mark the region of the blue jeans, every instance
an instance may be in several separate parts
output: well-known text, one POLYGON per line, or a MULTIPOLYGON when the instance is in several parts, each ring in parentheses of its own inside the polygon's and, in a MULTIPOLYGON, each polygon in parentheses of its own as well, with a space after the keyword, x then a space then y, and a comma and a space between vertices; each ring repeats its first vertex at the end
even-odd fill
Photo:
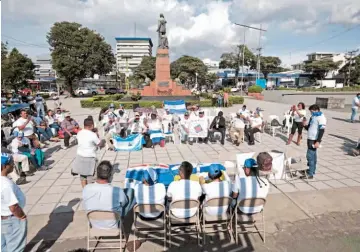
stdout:
POLYGON ((46 140, 51 140, 49 139, 53 137, 53 135, 50 128, 49 127, 45 129, 41 128, 37 128, 39 134, 43 136, 46 140))
POLYGON ((356 115, 357 113, 357 109, 352 108, 351 118, 351 122, 354 122, 355 120, 356 115))
POLYGON ((3 220, 1 220, 1 251, 4 252, 23 252, 25 248, 26 243, 27 231, 27 220, 21 220, 14 216, 12 216, 7 219, 3 220))
POLYGON ((42 118, 44 118, 45 114, 44 105, 35 105, 36 107, 37 115, 41 117, 42 118))
POLYGON ((317 159, 317 149, 312 148, 308 148, 306 156, 308 163, 309 168, 308 171, 308 176, 313 176, 315 174, 317 159))
POLYGON ((52 124, 51 124, 48 126, 52 129, 55 129, 55 135, 57 135, 60 128, 60 126, 56 123, 52 124))

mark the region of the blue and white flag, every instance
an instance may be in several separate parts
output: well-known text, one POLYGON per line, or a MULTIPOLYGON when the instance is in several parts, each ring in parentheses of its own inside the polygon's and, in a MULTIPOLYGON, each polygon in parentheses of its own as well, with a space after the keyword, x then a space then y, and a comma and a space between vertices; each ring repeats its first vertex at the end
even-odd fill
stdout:
POLYGON ((161 130, 152 130, 154 131, 149 131, 150 139, 151 139, 153 144, 161 143, 160 142, 160 141, 165 139, 164 135, 161 130))
POLYGON ((130 135, 126 138, 122 138, 118 136, 113 136, 113 144, 116 151, 138 151, 142 149, 143 141, 143 136, 140 134, 133 134, 135 135, 130 135))
POLYGON ((169 110, 170 113, 173 114, 183 114, 187 111, 185 101, 183 100, 177 100, 171 101, 168 100, 164 101, 164 109, 169 110))

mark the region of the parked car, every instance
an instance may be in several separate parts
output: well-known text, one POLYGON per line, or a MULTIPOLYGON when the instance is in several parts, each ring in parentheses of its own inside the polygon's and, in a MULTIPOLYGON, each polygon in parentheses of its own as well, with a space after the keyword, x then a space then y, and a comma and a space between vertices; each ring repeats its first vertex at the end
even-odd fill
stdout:
POLYGON ((108 88, 105 90, 105 94, 124 94, 128 93, 126 91, 122 89, 116 88, 110 87, 112 88, 108 88))
POLYGON ((75 90, 75 95, 78 96, 86 96, 97 95, 97 90, 93 88, 85 87, 80 87, 75 90))
POLYGON ((57 95, 57 91, 55 90, 49 89, 51 90, 47 89, 43 89, 35 93, 42 95, 40 94, 45 94, 49 95, 49 97, 55 96, 57 95))

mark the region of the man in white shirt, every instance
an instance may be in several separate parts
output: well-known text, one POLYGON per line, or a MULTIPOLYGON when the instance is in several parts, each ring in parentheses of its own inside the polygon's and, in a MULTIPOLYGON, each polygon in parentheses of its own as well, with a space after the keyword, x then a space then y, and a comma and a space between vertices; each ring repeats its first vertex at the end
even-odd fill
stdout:
POLYGON ((13 123, 13 127, 16 127, 15 131, 23 131, 25 137, 29 139, 35 148, 44 147, 44 145, 39 142, 37 137, 35 133, 35 127, 36 123, 33 121, 31 116, 29 116, 27 111, 25 110, 21 110, 20 115, 21 117, 18 119, 13 123))
POLYGON ((191 122, 189 115, 189 112, 185 112, 184 114, 184 118, 180 120, 180 125, 181 141, 185 141, 187 140, 191 141, 191 139, 186 139, 188 138, 190 122, 191 122))
POLYGON ((56 113, 54 116, 55 120, 57 120, 57 122, 61 124, 65 119, 65 117, 64 112, 63 114, 60 108, 57 108, 56 113))
POLYGON ((243 104, 242 109, 241 108, 238 112, 241 116, 241 117, 243 120, 249 117, 250 115, 249 109, 248 111, 246 105, 244 105, 243 104))
POLYGON ((206 206, 206 202, 210 199, 214 198, 231 197, 231 185, 230 181, 224 180, 221 179, 222 175, 222 171, 215 167, 211 166, 208 174, 208 178, 206 179, 202 177, 198 178, 202 187, 203 192, 205 195, 205 199, 204 204, 206 213, 210 215, 221 215, 227 212, 229 206, 227 205, 222 206, 218 207, 212 207, 206 206))
POLYGON ((18 186, 11 180, 7 176, 13 171, 14 167, 14 162, 11 155, 5 153, 1 153, 1 251, 7 252, 18 251, 24 251, 26 243, 27 231, 27 219, 23 209, 24 209, 26 203, 26 199, 24 194, 18 186))
POLYGON ((243 141, 245 125, 243 121, 240 116, 242 115, 238 112, 236 114, 236 117, 232 119, 230 129, 230 135, 231 139, 236 146, 239 146, 243 141))
POLYGON ((85 187, 87 184, 87 177, 94 175, 96 163, 97 162, 96 155, 96 151, 98 147, 104 147, 104 141, 100 141, 96 133, 92 131, 94 127, 93 122, 89 117, 84 120, 84 129, 80 130, 77 135, 78 146, 77 149, 77 155, 74 162, 72 170, 72 174, 79 174, 81 182, 82 187, 85 187))
POLYGON ((251 128, 249 128, 245 129, 245 135, 247 136, 249 143, 249 145, 253 145, 255 144, 254 139, 254 134, 261 131, 262 124, 263 122, 260 116, 256 111, 254 114, 254 117, 250 119, 250 124, 251 128))
MULTIPOLYGON (((241 177, 238 175, 236 175, 235 180, 233 184, 232 191, 232 195, 233 199, 237 201, 232 204, 234 206, 240 202, 244 199, 253 198, 266 198, 268 194, 269 190, 269 181, 265 178, 259 178, 259 171, 257 167, 255 159, 247 159, 244 165, 244 169, 245 177, 241 177)), ((240 207, 239 205, 239 210, 243 213, 247 214, 251 214, 261 212, 264 206, 248 207, 240 207)))
MULTIPOLYGON (((188 200, 190 199, 199 200, 199 198, 202 194, 202 189, 200 185, 197 181, 191 181, 190 178, 193 168, 192 164, 186 161, 183 161, 179 168, 179 172, 180 180, 178 181, 174 181, 169 185, 167 193, 168 200, 169 202, 179 200, 188 200)), ((199 208, 195 208, 183 209, 177 208, 172 210, 172 214, 176 217, 181 218, 189 218, 195 215, 198 209, 199 208)))
POLYGON ((108 120, 104 127, 104 131, 106 132, 104 137, 108 148, 110 149, 108 150, 114 150, 114 146, 112 142, 111 141, 114 134, 116 134, 120 133, 120 126, 119 122, 116 121, 115 118, 114 114, 110 113, 107 115, 108 119, 108 120))
POLYGON ((151 118, 147 120, 146 120, 145 124, 149 131, 158 131, 162 129, 162 125, 161 120, 154 111, 151 114, 151 118))
POLYGON ((143 120, 141 120, 140 114, 139 112, 135 112, 135 117, 129 120, 130 130, 130 134, 140 134, 144 132, 145 126, 143 120))
POLYGON ((351 122, 353 123, 355 122, 355 118, 358 110, 360 106, 360 93, 358 93, 354 98, 352 102, 352 107, 351 122))
MULTIPOLYGON (((165 202, 166 190, 164 184, 160 183, 157 183, 157 174, 155 170, 151 168, 147 168, 149 169, 143 171, 143 175, 142 184, 137 184, 134 189, 135 193, 135 200, 137 204, 164 204, 165 202)), ((141 216, 145 218, 156 218, 160 217, 161 213, 140 213, 141 216)))
MULTIPOLYGON (((205 114, 205 113, 202 109, 200 110, 199 111, 199 115, 197 119, 197 121, 203 122, 204 126, 205 129, 204 130, 206 129, 207 130, 209 129, 209 125, 210 125, 209 119, 205 114)), ((208 137, 204 137, 206 138, 201 138, 198 140, 202 140, 206 145, 208 141, 208 137)))
MULTIPOLYGON (((111 211, 119 213, 121 217, 125 217, 135 204, 134 191, 133 189, 123 189, 111 185, 110 180, 113 173, 113 167, 109 161, 102 161, 97 168, 97 179, 95 183, 89 184, 85 186, 83 190, 82 195, 84 206, 85 211, 89 212, 98 210, 99 211, 111 211)), ((115 221, 110 220, 106 220, 100 221, 95 220, 91 222, 93 227, 105 229, 119 228, 119 223, 115 221)))

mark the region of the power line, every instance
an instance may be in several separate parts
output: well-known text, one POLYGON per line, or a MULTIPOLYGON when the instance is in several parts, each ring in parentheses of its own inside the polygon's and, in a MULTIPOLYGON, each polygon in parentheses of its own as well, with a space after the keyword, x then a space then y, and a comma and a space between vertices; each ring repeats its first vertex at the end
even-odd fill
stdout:
POLYGON ((2 37, 4 37, 12 40, 15 41, 22 43, 29 46, 44 48, 49 48, 49 46, 42 45, 29 43, 18 39, 12 37, 7 35, 2 34, 2 37))

